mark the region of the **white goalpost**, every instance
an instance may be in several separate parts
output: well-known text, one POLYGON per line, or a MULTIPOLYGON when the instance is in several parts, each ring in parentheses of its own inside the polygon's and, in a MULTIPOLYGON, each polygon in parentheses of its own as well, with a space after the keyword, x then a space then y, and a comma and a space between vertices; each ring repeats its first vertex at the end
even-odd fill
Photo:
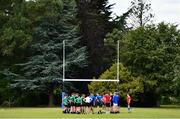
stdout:
POLYGON ((65 65, 66 61, 64 60, 66 60, 65 55, 65 48, 66 44, 65 43, 65 39, 63 42, 63 83, 66 82, 93 82, 91 81, 95 82, 93 81, 100 82, 119 82, 119 41, 117 41, 117 79, 67 79, 66 76, 65 69, 65 65))
MULTIPOLYGON (((66 43, 65 45, 65 40, 63 40, 63 77, 62 88, 62 92, 61 97, 62 95, 62 100, 63 100, 65 95, 64 88, 64 82, 119 82, 119 41, 117 41, 117 79, 67 79, 66 76, 65 69, 65 65, 66 61, 64 60, 66 60, 65 55, 65 49, 66 43)), ((61 108, 64 108, 63 102, 61 105, 61 108)))

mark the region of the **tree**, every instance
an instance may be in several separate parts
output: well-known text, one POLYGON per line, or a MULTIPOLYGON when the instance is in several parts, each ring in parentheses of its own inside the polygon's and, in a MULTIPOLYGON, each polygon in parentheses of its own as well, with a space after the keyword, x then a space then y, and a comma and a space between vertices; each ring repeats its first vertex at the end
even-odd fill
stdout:
MULTIPOLYGON (((143 106, 148 106, 159 105, 161 96, 173 96, 176 91, 177 95, 179 85, 178 80, 178 75, 179 69, 177 68, 179 65, 178 61, 179 53, 179 31, 176 25, 161 23, 157 25, 149 25, 132 30, 128 32, 123 33, 120 29, 114 29, 112 33, 110 33, 106 36, 105 43, 111 50, 115 54, 111 56, 108 56, 115 60, 116 46, 118 39, 120 42, 120 60, 123 64, 125 66, 129 69, 133 76, 139 76, 139 75, 144 77, 144 94, 139 96, 144 98, 141 98, 140 103, 143 106)), ((178 95, 174 96, 178 98, 178 95)))
MULTIPOLYGON (((89 86, 90 92, 94 93, 98 93, 102 94, 112 92, 120 92, 121 99, 125 102, 126 98, 126 94, 129 93, 131 95, 132 95, 134 103, 139 101, 138 96, 138 94, 143 93, 144 90, 143 89, 142 77, 133 77, 126 67, 125 68, 121 62, 119 65, 119 82, 92 82, 89 86)), ((117 63, 115 63, 100 76, 99 79, 117 79, 117 63)))
POLYGON ((4 7, 4 11, 7 11, 3 13, 3 9, 2 12, 2 17, 6 18, 6 22, 2 25, 2 28, 0 34, 0 51, 1 55, 8 56, 14 56, 21 57, 22 53, 23 53, 22 51, 26 50, 26 49, 31 42, 32 40, 32 35, 30 31, 32 31, 30 28, 30 22, 28 18, 23 15, 23 8, 24 4, 26 4, 24 0, 15 1, 11 0, 9 0, 4 7))
POLYGON ((44 0, 30 1, 20 0, 16 1, 12 0, 8 0, 8 2, 6 3, 2 2, 2 4, 5 4, 4 8, 2 11, 2 18, 6 18, 6 22, 1 26, 3 26, 0 33, 0 53, 3 55, 11 56, 13 55, 19 57, 25 54, 19 54, 24 52, 21 51, 26 51, 28 47, 33 39, 32 37, 34 28, 39 20, 44 17, 47 16, 51 16, 57 14, 55 11, 58 11, 54 8, 57 8, 62 9, 62 1, 60 0, 44 0), (48 7, 45 5, 49 4, 49 6, 48 7))
MULTIPOLYGON (((79 78, 81 74, 79 73, 83 68, 87 66, 86 57, 86 48, 79 43, 80 36, 78 30, 78 25, 75 18, 75 2, 70 0, 63 0, 63 9, 56 7, 52 6, 52 9, 55 9, 57 14, 55 14, 48 16, 46 15, 39 20, 39 24, 35 27, 35 31, 33 35, 34 40, 30 48, 31 53, 27 61, 18 64, 21 70, 21 74, 17 76, 15 74, 16 80, 13 80, 13 84, 11 86, 15 88, 21 87, 22 91, 27 91, 46 92, 49 96, 49 106, 53 105, 54 96, 54 92, 57 88, 61 88, 63 71, 62 72, 63 62, 62 63, 63 55, 62 53, 63 49, 63 40, 67 41, 66 42, 66 74, 67 72, 66 78, 79 78)), ((80 84, 73 84, 67 83, 68 89, 73 89, 72 90, 76 88, 80 90, 87 87, 82 87, 84 83, 80 84)))
POLYGON ((174 71, 174 69, 173 65, 177 56, 179 56, 179 31, 177 30, 177 26, 161 23, 156 27, 155 25, 151 25, 146 27, 141 27, 135 30, 130 31, 127 35, 124 36, 123 40, 121 40, 120 53, 120 58, 122 63, 129 68, 133 75, 143 75, 144 77, 144 88, 145 90, 142 101, 142 104, 147 106, 154 105, 159 106, 160 104, 160 99, 163 94, 170 94, 167 92, 171 91, 170 86, 172 83, 174 71), (175 41, 174 37, 178 37, 175 41), (151 100, 149 100, 150 98, 151 96, 151 100))
POLYGON ((152 12, 151 5, 151 3, 148 3, 147 0, 134 0, 131 2, 131 6, 130 8, 131 12, 129 16, 129 19, 127 20, 130 26, 133 27, 140 27, 144 26, 150 22, 152 22, 152 18, 155 16, 150 12, 152 12))
POLYGON ((121 15, 122 16, 116 16, 115 20, 114 18, 113 20, 114 28, 111 32, 107 33, 105 38, 104 41, 104 58, 103 56, 104 67, 108 68, 111 67, 112 63, 117 60, 117 41, 122 39, 123 37, 131 28, 128 26, 127 19, 129 16, 132 10, 131 9, 129 10, 121 15))
POLYGON ((7 80, 3 80, 3 78, 1 74, 0 77, 0 103, 1 101, 0 106, 4 101, 4 99, 5 101, 8 96, 4 96, 7 94, 6 90, 7 92, 7 88, 9 83, 7 80))
MULTIPOLYGON (((173 81, 171 87, 172 91, 172 94, 175 94, 171 97, 175 97, 175 98, 179 104, 180 102, 180 55, 176 55, 175 60, 174 58, 173 68, 174 66, 173 71, 173 81)), ((176 40, 180 41, 179 39, 180 37, 174 37, 175 42, 176 40)))
POLYGON ((88 60, 89 62, 89 68, 86 73, 85 78, 92 78, 93 76, 98 77, 101 72, 105 69, 103 61, 104 45, 104 40, 105 36, 108 32, 112 30, 113 26, 111 22, 110 23, 111 16, 110 18, 111 13, 110 9, 112 5, 106 5, 108 4, 108 0, 76 0, 78 11, 77 9, 78 14, 77 17, 80 23, 80 29, 82 34, 82 38, 81 41, 87 48, 89 56, 88 60))
POLYGON ((114 24, 116 29, 118 29, 124 31, 124 32, 130 30, 131 28, 132 27, 128 26, 127 20, 130 16, 132 12, 132 8, 130 9, 124 13, 120 16, 116 16, 116 17, 113 21, 114 24))

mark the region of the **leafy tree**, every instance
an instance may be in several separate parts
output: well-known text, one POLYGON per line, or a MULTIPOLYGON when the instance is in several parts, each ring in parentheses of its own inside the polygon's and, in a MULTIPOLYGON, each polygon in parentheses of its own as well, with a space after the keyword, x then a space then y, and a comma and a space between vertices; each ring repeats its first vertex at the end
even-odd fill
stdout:
POLYGON ((150 12, 152 12, 151 5, 151 3, 148 3, 147 0, 135 0, 131 1, 131 6, 130 8, 131 12, 129 16, 129 19, 127 20, 130 26, 135 27, 140 27, 144 26, 150 22, 152 22, 152 18, 155 16, 150 12))
POLYGON ((129 16, 132 11, 132 9, 129 10, 121 15, 122 16, 116 16, 115 20, 114 18, 113 20, 114 28, 111 32, 107 33, 105 38, 104 40, 104 44, 105 48, 103 60, 104 64, 104 67, 108 68, 113 64, 111 63, 117 60, 117 41, 123 38, 124 35, 131 29, 128 25, 127 20, 129 16))
POLYGON ((139 95, 141 98, 140 102, 142 106, 146 106, 159 105, 161 96, 173 96, 176 92, 176 97, 178 97, 177 93, 179 88, 178 78, 179 66, 178 60, 179 54, 179 31, 176 25, 161 23, 157 26, 151 25, 144 27, 139 28, 135 30, 132 30, 128 32, 122 33, 121 29, 114 29, 112 33, 109 33, 106 37, 105 42, 108 47, 111 48, 111 52, 115 55, 110 56, 112 61, 116 58, 116 46, 118 39, 120 42, 120 61, 131 71, 133 76, 143 76, 144 78, 143 82, 145 91, 143 95, 139 95))
MULTIPOLYGON (((115 92, 120 92, 120 95, 123 101, 125 101, 126 97, 126 94, 128 93, 133 96, 133 101, 135 102, 139 101, 138 96, 138 94, 143 93, 144 90, 143 89, 142 77, 133 77, 129 71, 126 67, 125 68, 121 62, 119 65, 119 82, 92 82, 89 86, 89 88, 90 92, 104 94, 104 93, 115 92)), ((105 71, 99 78, 100 79, 117 79, 117 63, 114 63, 111 68, 105 71)))
POLYGON ((58 14, 59 10, 63 8, 63 1, 61 0, 30 0, 29 2, 28 0, 24 6, 25 10, 23 10, 25 16, 30 19, 30 20, 32 24, 32 26, 38 25, 38 21, 39 22, 45 17, 52 16, 56 16, 58 14))
POLYGON ((135 30, 130 31, 123 39, 120 44, 121 44, 120 49, 120 58, 124 65, 127 66, 134 75, 143 75, 145 79, 144 82, 144 87, 145 91, 143 96, 142 103, 144 105, 155 105, 159 106, 160 102, 160 97, 164 94, 170 94, 167 92, 171 91, 170 86, 172 82, 174 75, 174 67, 173 65, 177 56, 179 56, 179 32, 176 27, 178 27, 177 26, 160 23, 157 27, 153 25, 145 27, 142 27, 135 30), (178 37, 175 41, 174 37, 178 37), (151 100, 149 100, 150 98, 151 96, 151 100))
POLYGON ((2 99, 2 103, 7 105, 5 106, 9 106, 11 105, 12 97, 16 96, 15 95, 14 92, 12 95, 12 91, 9 85, 10 85, 10 81, 5 79, 6 78, 2 75, 2 71, 8 68, 16 72, 17 72, 17 68, 14 64, 21 62, 26 56, 25 52, 26 52, 28 46, 32 40, 32 32, 30 32, 29 21, 26 17, 23 16, 23 6, 26 2, 23 0, 6 0, 8 1, 1 0, 0 3, 0 58, 0 81, 2 85, 1 84, 0 94, 3 98, 2 99))
POLYGON ((0 48, 0 53, 4 54, 2 55, 12 56, 14 53, 16 57, 18 54, 18 57, 23 54, 19 54, 19 53, 23 53, 22 51, 27 49, 27 48, 30 44, 33 38, 32 37, 34 28, 39 20, 44 17, 47 16, 52 16, 56 14, 57 14, 56 9, 54 8, 62 9, 62 1, 60 0, 44 0, 30 1, 20 0, 16 1, 12 0, 8 0, 6 4, 2 1, 1 0, 2 4, 5 4, 4 8, 2 10, 2 19, 5 17, 6 17, 6 22, 1 26, 3 26, 0 33, 0 43, 1 41, 0 48), (47 5, 48 3, 48 7, 47 5))
POLYGON ((9 3, 5 9, 4 7, 5 11, 8 11, 8 13, 3 13, 6 18, 7 21, 3 24, 0 34, 0 52, 2 55, 11 56, 17 56, 18 54, 18 57, 22 55, 22 50, 24 51, 28 46, 32 40, 32 35, 30 31, 30 25, 29 27, 30 22, 29 19, 24 16, 22 11, 21 11, 23 8, 24 3, 25 5, 25 1, 21 0, 22 1, 10 1, 6 3, 9 3), (12 6, 12 10, 10 12, 9 8, 10 9, 8 5, 10 4, 12 6))
MULTIPOLYGON (((174 58, 173 68, 174 66, 173 71, 173 82, 171 86, 172 94, 175 94, 171 97, 175 97, 175 99, 179 100, 176 102, 180 103, 180 55, 177 55, 175 59, 174 58)), ((174 40, 177 40, 178 38, 178 41, 180 37, 177 37, 177 39, 175 37, 174 40)))

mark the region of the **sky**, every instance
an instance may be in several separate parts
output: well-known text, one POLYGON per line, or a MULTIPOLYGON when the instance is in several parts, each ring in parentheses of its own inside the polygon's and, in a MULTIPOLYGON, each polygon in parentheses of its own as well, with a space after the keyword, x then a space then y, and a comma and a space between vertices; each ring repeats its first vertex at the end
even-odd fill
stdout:
MULTIPOLYGON (((154 21, 156 23, 162 22, 163 21, 167 23, 174 23, 179 25, 178 29, 179 28, 180 30, 180 0, 151 0, 151 2, 152 6, 151 6, 153 11, 151 12, 155 14, 154 21)), ((131 3, 132 0, 109 0, 110 5, 111 4, 115 3, 115 4, 112 9, 113 13, 114 14, 118 15, 122 15, 122 13, 126 12, 129 7, 130 7, 131 3)))

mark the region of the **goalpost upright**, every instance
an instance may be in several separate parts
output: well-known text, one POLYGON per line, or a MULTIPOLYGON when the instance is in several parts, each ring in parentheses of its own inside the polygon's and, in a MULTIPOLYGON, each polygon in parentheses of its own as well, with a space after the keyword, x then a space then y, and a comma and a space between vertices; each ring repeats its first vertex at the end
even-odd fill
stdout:
POLYGON ((119 51, 120 51, 119 46, 119 39, 117 42, 117 79, 119 82, 119 54, 120 56, 119 51))

